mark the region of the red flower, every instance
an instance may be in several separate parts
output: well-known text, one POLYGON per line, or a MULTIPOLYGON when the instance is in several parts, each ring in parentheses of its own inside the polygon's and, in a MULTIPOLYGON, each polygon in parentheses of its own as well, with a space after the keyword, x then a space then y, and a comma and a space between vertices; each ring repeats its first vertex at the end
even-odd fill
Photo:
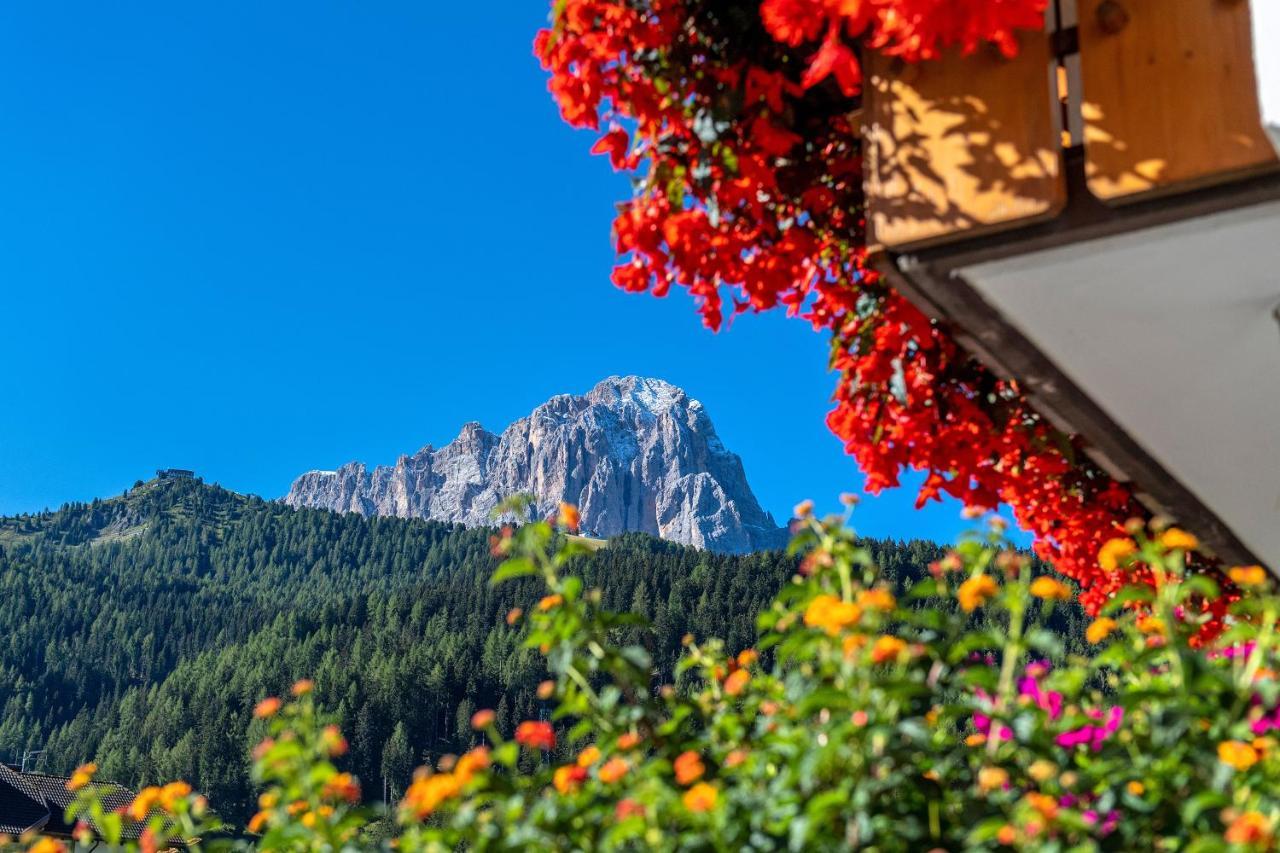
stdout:
POLYGON ((556 739, 553 727, 549 722, 541 721, 527 721, 519 724, 514 737, 518 743, 528 748, 549 751, 555 747, 556 739))

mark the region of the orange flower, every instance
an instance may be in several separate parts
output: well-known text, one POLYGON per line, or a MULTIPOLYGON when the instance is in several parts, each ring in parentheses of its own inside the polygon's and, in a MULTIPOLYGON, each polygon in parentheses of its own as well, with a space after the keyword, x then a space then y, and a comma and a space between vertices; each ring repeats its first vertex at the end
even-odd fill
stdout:
POLYGON ((701 782, 688 790, 683 796, 682 801, 686 808, 693 812, 707 812, 714 808, 718 800, 718 790, 706 782, 701 782))
POLYGON ((882 588, 875 588, 863 592, 859 595, 857 603, 865 609, 886 612, 892 611, 896 605, 896 600, 892 593, 882 588))
POLYGON ((360 798, 360 790, 358 784, 350 773, 343 772, 335 775, 324 784, 321 795, 333 799, 340 799, 352 803, 358 802, 360 798))
POLYGON ((974 733, 966 737, 965 742, 966 745, 972 747, 980 746, 985 744, 987 739, 985 734, 979 733, 974 733))
POLYGON ((536 693, 539 699, 546 700, 550 698, 554 694, 555 688, 555 682, 551 680, 545 680, 540 682, 537 688, 536 693))
POLYGON ((745 668, 750 666, 758 660, 758 654, 754 649, 748 648, 739 653, 736 660, 739 667, 745 668))
POLYGON ((96 763, 90 762, 78 767, 66 784, 66 790, 73 792, 81 789, 91 782, 92 778, 97 772, 98 768, 96 763))
POLYGON ((127 814, 135 821, 144 821, 157 803, 160 797, 161 789, 155 786, 148 786, 139 791, 127 809, 127 814))
POLYGON ((1126 789, 1129 794, 1135 797, 1141 797, 1145 792, 1145 785, 1141 782, 1137 780, 1132 780, 1126 784, 1126 789))
POLYGON ((61 842, 51 838, 45 837, 41 837, 27 849, 27 853, 66 853, 67 848, 61 842))
POLYGON ((957 592, 957 596, 962 609, 966 612, 970 612, 983 605, 998 592, 998 586, 992 578, 985 574, 978 574, 964 581, 960 586, 957 592))
POLYGON ((523 609, 519 607, 515 607, 508 612, 505 618, 506 624, 509 626, 514 626, 516 622, 520 619, 523 614, 523 609))
POLYGON ((563 596, 557 593, 541 598, 538 604, 538 609, 545 612, 563 603, 563 596))
POLYGON ((168 812, 172 813, 179 802, 191 794, 192 789, 188 783, 181 781, 174 781, 162 787, 158 798, 161 808, 168 812))
POLYGON ((1218 755, 1221 762, 1230 766, 1239 771, 1245 771, 1259 761, 1259 754, 1250 744, 1240 741, 1226 741, 1219 744, 1218 749, 1218 755))
POLYGON ((594 745, 588 745, 579 755, 576 763, 581 767, 588 767, 597 762, 601 758, 601 753, 598 747, 594 745))
POLYGON ((847 626, 854 624, 860 619, 862 610, 857 604, 846 602, 830 594, 820 594, 810 601, 806 608, 803 619, 805 625, 812 628, 819 628, 833 637, 847 626))
POLYGON ((1167 549, 1193 550, 1199 546, 1198 540, 1194 535, 1175 527, 1171 527, 1162 533, 1160 537, 1160 543, 1167 549))
POLYGON ((795 505, 793 512, 795 517, 801 519, 809 517, 813 512, 814 504, 812 500, 806 499, 795 505))
POLYGON ((471 717, 470 724, 473 729, 479 731, 487 728, 493 724, 495 720, 495 712, 489 709, 482 709, 475 712, 471 717))
POLYGON ((453 769, 454 776, 460 785, 466 785, 474 778, 475 774, 489 767, 490 763, 490 755, 488 747, 480 746, 469 751, 459 758, 453 769))
POLYGON ((454 776, 448 774, 427 775, 417 779, 409 786, 401 803, 401 809, 420 821, 435 812, 440 805, 460 792, 460 784, 454 776))
POLYGON ((575 505, 565 502, 561 502, 559 509, 559 524, 575 534, 578 531, 580 523, 580 513, 575 505))
POLYGON ((557 768, 553 775, 553 785, 560 794, 568 794, 576 790, 587 777, 587 769, 574 765, 567 765, 557 768))
POLYGON ((996 789, 1001 789, 1007 784, 1009 779, 1008 774, 1003 768, 995 767, 982 767, 978 774, 978 784, 980 789, 985 793, 989 792, 996 789))
POLYGON ((686 751, 676 758, 673 765, 677 781, 681 785, 687 785, 702 777, 705 772, 705 766, 697 753, 692 751, 686 751))
POLYGON ((728 676, 724 683, 724 690, 726 694, 732 697, 738 696, 745 688, 751 678, 749 671, 740 668, 736 670, 728 676))
POLYGON ((613 757, 600 767, 598 774, 601 781, 607 784, 612 784, 622 779, 629 770, 629 765, 627 761, 620 757, 613 757))
POLYGON ((624 798, 618 802, 615 808, 615 820, 622 821, 632 817, 643 817, 645 812, 643 805, 636 801, 629 798, 624 798))
POLYGON ((310 679, 302 679, 295 682, 291 689, 292 694, 296 697, 300 697, 311 693, 314 689, 314 681, 310 679))
POLYGON ((1108 541, 1099 549, 1098 560, 1100 567, 1109 572, 1114 572, 1122 565, 1127 562, 1130 557, 1137 552, 1137 545, 1131 538, 1116 538, 1108 541))
POLYGON ((882 635, 875 642, 871 651, 871 659, 873 663, 881 664, 896 660, 906 648, 906 643, 899 638, 889 635, 882 635))
POLYGON ((255 718, 264 719, 274 716, 280 709, 283 703, 278 697, 269 697, 259 702, 255 707, 254 712, 255 718))
POLYGON ((1053 797, 1042 793, 1032 792, 1026 795, 1024 799, 1027 803, 1043 817, 1046 822, 1052 821, 1056 818, 1058 811, 1058 803, 1053 797))
POLYGON ((1087 628, 1085 634, 1088 641, 1092 644, 1099 644, 1104 640, 1118 627, 1118 623, 1113 619, 1109 617, 1100 617, 1092 622, 1087 628))
POLYGON ((1030 591, 1033 596, 1046 600, 1064 601, 1070 599, 1071 591, 1066 585, 1055 579, 1047 576, 1036 577, 1030 586, 1030 591))
POLYGON ((1262 586, 1266 581, 1268 573, 1259 565, 1234 567, 1228 570, 1228 577, 1235 583, 1241 586, 1262 586))
POLYGON ((348 743, 338 726, 334 724, 329 724, 324 727, 321 734, 321 741, 330 756, 335 757, 345 755, 349 747, 348 743))
POLYGON ((629 750, 637 746, 640 742, 640 737, 637 733, 631 732, 627 732, 618 737, 617 742, 617 747, 621 750, 629 750))
POLYGON ((748 753, 743 749, 734 749, 725 757, 724 766, 727 768, 733 768, 738 766, 746 760, 748 753))
POLYGON ((253 815, 247 825, 248 832, 257 834, 260 833, 266 824, 270 817, 270 813, 266 811, 259 811, 253 815))
POLYGON ((999 828, 996 835, 996 839, 998 843, 1004 846, 1013 846, 1017 840, 1017 833, 1014 827, 1007 823, 999 828))
POLYGON ((1269 845, 1272 836, 1270 823, 1265 816, 1256 811, 1246 811, 1234 819, 1228 827, 1224 837, 1229 844, 1249 845, 1264 847, 1269 845))
POLYGON ((515 735, 516 741, 525 747, 541 749, 548 751, 555 747, 556 740, 554 730, 549 722, 541 721, 527 721, 521 723, 517 728, 515 735))

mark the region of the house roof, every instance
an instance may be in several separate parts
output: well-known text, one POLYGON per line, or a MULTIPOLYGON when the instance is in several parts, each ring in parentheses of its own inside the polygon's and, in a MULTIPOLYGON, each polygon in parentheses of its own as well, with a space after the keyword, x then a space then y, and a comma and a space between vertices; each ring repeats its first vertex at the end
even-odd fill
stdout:
POLYGON ((11 835, 21 835, 30 831, 42 829, 50 819, 51 814, 40 793, 18 773, 0 763, 0 833, 11 835))
MULTIPOLYGON (((39 773, 22 773, 0 764, 0 833, 16 835, 35 829, 41 829, 50 834, 70 835, 75 825, 65 820, 65 810, 76 798, 77 794, 67 790, 68 777, 39 773)), ((134 792, 120 784, 108 782, 95 782, 104 810, 108 813, 126 808, 135 798, 134 792)), ((144 828, 142 824, 126 820, 121 832, 123 840, 136 840, 144 828)))

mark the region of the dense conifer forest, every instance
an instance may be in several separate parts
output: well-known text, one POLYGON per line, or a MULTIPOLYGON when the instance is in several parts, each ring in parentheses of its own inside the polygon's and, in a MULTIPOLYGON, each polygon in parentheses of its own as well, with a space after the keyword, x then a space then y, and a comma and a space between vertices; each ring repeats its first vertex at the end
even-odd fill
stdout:
MULTIPOLYGON (((251 716, 255 702, 305 676, 316 679, 318 701, 337 714, 352 746, 346 760, 373 801, 402 791, 414 766, 471 744, 470 717, 476 707, 495 708, 502 730, 545 713, 535 691, 544 674, 539 657, 520 648, 520 627, 509 627, 504 616, 540 594, 532 579, 491 586, 490 531, 426 521, 376 518, 294 509, 193 481, 142 482, 121 497, 0 522, 0 760, 11 760, 27 749, 45 748, 47 770, 65 772, 93 757, 103 777, 133 785, 178 778, 190 780, 233 820, 252 811, 248 750, 262 736, 251 716)), ((581 575, 614 609, 640 612, 652 626, 641 639, 652 649, 658 678, 671 672, 684 634, 722 637, 733 651, 754 643, 756 615, 795 572, 795 559, 778 552, 723 557, 631 533, 617 538, 582 563, 581 575)), ((868 541, 881 566, 901 583, 919 577, 943 551, 931 542, 868 541)))

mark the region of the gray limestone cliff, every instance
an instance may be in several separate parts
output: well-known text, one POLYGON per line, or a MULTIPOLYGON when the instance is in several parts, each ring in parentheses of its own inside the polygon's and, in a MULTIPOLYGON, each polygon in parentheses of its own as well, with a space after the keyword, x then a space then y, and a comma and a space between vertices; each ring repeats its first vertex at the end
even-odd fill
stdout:
POLYGON ((634 530, 712 551, 739 553, 784 546, 787 534, 761 507, 748 485, 740 458, 723 446, 703 406, 679 388, 658 380, 631 376, 606 378, 583 396, 557 395, 495 436, 476 423, 465 424, 458 438, 438 449, 428 446, 414 454, 400 457, 394 466, 379 466, 370 471, 363 463, 351 462, 334 471, 309 471, 296 479, 284 501, 289 505, 371 515, 426 518, 474 526, 492 524, 491 511, 501 500, 520 492, 534 495, 539 513, 551 513, 563 500, 580 507, 582 532, 603 538, 634 530))

